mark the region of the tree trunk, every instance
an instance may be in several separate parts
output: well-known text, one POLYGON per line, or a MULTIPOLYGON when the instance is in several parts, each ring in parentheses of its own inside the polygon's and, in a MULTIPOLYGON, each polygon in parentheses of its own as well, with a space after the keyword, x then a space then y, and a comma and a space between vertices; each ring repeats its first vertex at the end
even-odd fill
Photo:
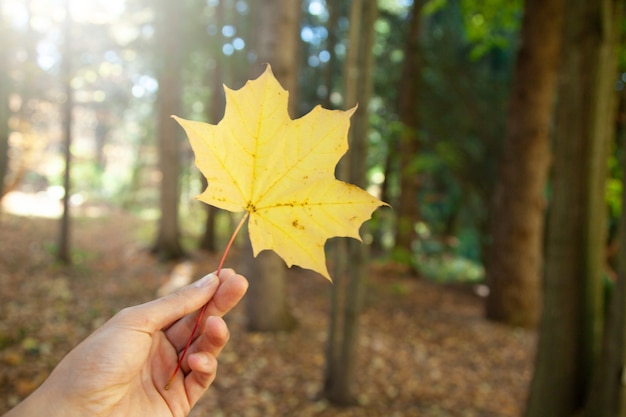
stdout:
POLYGON ((269 63, 276 78, 289 93, 290 100, 289 105, 291 114, 295 110, 297 93, 297 73, 299 49, 299 27, 301 6, 299 2, 287 0, 262 0, 255 2, 257 36, 255 42, 258 66, 255 70, 258 75, 262 71, 264 66, 269 63))
MULTIPOLYGON (((323 392, 324 397, 336 404, 350 404, 354 402, 349 381, 346 365, 353 366, 344 362, 343 354, 342 354, 345 343, 347 325, 345 316, 349 282, 348 271, 348 242, 344 239, 335 239, 330 242, 333 268, 333 286, 331 290, 328 333, 328 338, 326 348, 326 357, 323 392)), ((359 50, 363 7, 362 0, 353 0, 350 4, 349 19, 348 48, 344 62, 344 85, 343 98, 345 107, 351 107, 357 104, 358 68, 357 58, 359 50)), ((342 159, 337 168, 337 177, 349 182, 350 168, 350 159, 342 159)), ((354 136, 353 129, 349 134, 350 142, 354 136)), ((360 296, 356 292, 353 296, 360 296)))
MULTIPOLYGON (((211 86, 210 100, 208 104, 208 118, 210 123, 217 124, 223 116, 225 101, 223 89, 223 59, 215 59, 214 71, 209 71, 210 76, 209 83, 211 86)), ((218 209, 210 205, 206 205, 206 218, 204 232, 198 246, 202 249, 212 252, 217 251, 216 220, 218 209)), ((222 45, 222 38, 216 35, 210 46, 213 56, 218 58, 222 45)), ((223 24, 225 11, 224 8, 224 2, 219 2, 216 7, 215 14, 215 20, 218 25, 223 24)), ((207 186, 206 178, 201 174, 201 180, 204 188, 207 186)))
POLYGON ((59 238, 57 252, 57 260, 64 264, 71 264, 71 249, 70 241, 71 237, 70 224, 71 216, 70 209, 72 152, 71 154, 72 131, 73 92, 71 86, 72 70, 71 53, 72 49, 71 40, 72 18, 71 20, 69 0, 65 2, 65 14, 62 66, 62 76, 65 93, 65 100, 62 104, 62 125, 64 141, 64 150, 65 168, 63 184, 64 188, 63 203, 63 212, 60 224, 59 238))
POLYGON ((160 199, 159 197, 161 215, 159 220, 157 238, 152 251, 161 259, 166 260, 180 258, 183 254, 183 250, 180 244, 180 236, 178 218, 178 209, 180 189, 179 178, 180 153, 178 136, 179 130, 176 124, 172 121, 171 116, 178 113, 181 93, 181 49, 182 39, 181 32, 182 6, 175 2, 164 0, 158 3, 158 18, 157 37, 159 41, 155 47, 159 49, 160 64, 158 76, 159 87, 157 100, 157 136, 159 155, 159 164, 161 172, 160 199))
MULTIPOLYGON (((7 25, 3 19, 0 19, 0 203, 4 194, 4 182, 8 171, 9 135, 9 118, 10 114, 9 103, 9 79, 7 64, 6 48, 8 47, 7 25)), ((3 3, 0 0, 0 9, 3 3)))
POLYGON ((246 299, 247 326, 249 331, 272 332, 293 330, 298 323, 290 312, 287 297, 287 284, 284 261, 271 251, 263 251, 253 258, 251 245, 248 239, 244 253, 244 259, 246 259, 241 267, 242 271, 249 279, 250 283, 246 299))
MULTIPOLYGON (((593 176, 590 180, 590 220, 599 223, 589 223, 589 245, 594 247, 588 252, 593 269, 593 275, 587 278, 596 285, 589 285, 589 305, 586 315, 591 319, 586 321, 585 333, 602 343, 601 347, 594 343, 589 344, 587 348, 594 367, 585 413, 589 417, 612 417, 620 414, 620 402, 625 400, 622 379, 624 367, 624 353, 626 332, 624 310, 626 306, 626 283, 624 255, 626 226, 626 204, 622 204, 620 231, 621 255, 619 259, 617 279, 608 304, 604 333, 600 336, 603 310, 602 302, 606 293, 603 274, 604 262, 599 263, 597 257, 605 258, 605 242, 606 227, 600 227, 605 221, 606 203, 600 190, 605 190, 607 145, 614 142, 614 123, 616 114, 614 81, 617 76, 618 63, 618 52, 620 44, 620 25, 624 17, 624 2, 620 0, 602 0, 596 12, 597 18, 604 17, 602 34, 605 38, 596 51, 599 65, 593 82, 596 86, 597 91, 595 120, 592 133, 598 138, 596 156, 591 162, 590 171, 593 176), (598 359, 594 357, 600 352, 598 359)), ((624 156, 626 143, 622 141, 622 167, 626 166, 624 156)), ((622 201, 626 200, 626 192, 622 191, 622 201)), ((622 179, 622 184, 626 184, 626 176, 622 179)))
MULTIPOLYGON (((198 246, 198 248, 209 252, 214 253, 218 251, 217 245, 216 222, 216 217, 219 212, 219 209, 211 205, 204 205, 205 215, 206 213, 204 230, 200 239, 198 246)), ((200 173, 202 186, 204 190, 208 185, 206 178, 200 173)))
MULTIPOLYGON (((296 103, 300 2, 289 0, 262 0, 255 3, 257 35, 255 40, 256 44, 257 60, 261 66, 269 63, 276 78, 289 93, 289 104, 292 117, 296 103)), ((289 330, 293 328, 295 321, 288 309, 286 285, 286 265, 274 252, 266 251, 257 256, 248 272, 250 284, 247 300, 247 318, 248 328, 253 331, 268 331, 289 330)))
POLYGON ((415 226, 419 219, 417 196, 419 188, 419 181, 418 174, 414 168, 413 162, 419 151, 419 118, 417 110, 422 64, 422 60, 420 56, 420 47, 419 36, 421 16, 422 0, 417 0, 413 3, 405 49, 405 54, 399 91, 399 118, 402 126, 400 134, 399 148, 400 195, 396 208, 396 237, 394 251, 399 260, 409 263, 411 258, 413 243, 416 237, 415 226))
MULTIPOLYGON (((593 367, 597 365, 602 338, 604 249, 607 229, 604 199, 608 145, 614 126, 614 82, 617 76, 614 45, 610 47, 615 5, 610 1, 589 2, 585 0, 569 1, 565 10, 564 40, 554 144, 553 197, 549 212, 546 245, 545 291, 535 373, 532 381, 526 416, 568 417, 581 412, 588 396, 593 367)), ((600 410, 592 409, 590 415, 599 415, 600 410)))
POLYGON ((521 32, 521 46, 518 52, 508 113, 507 130, 490 217, 490 240, 486 260, 486 276, 490 291, 486 304, 486 315, 490 319, 518 326, 533 327, 538 323, 541 305, 540 288, 542 264, 545 199, 544 195, 550 162, 549 129, 555 95, 561 39, 564 0, 530 0, 526 2, 521 32))
MULTIPOLYGON (((337 243, 339 255, 335 256, 334 283, 332 293, 324 381, 324 396, 335 404, 346 405, 354 403, 354 388, 359 330, 359 318, 363 302, 367 272, 367 247, 361 242, 343 239, 337 243)), ((378 14, 376 2, 354 0, 352 4, 350 38, 350 48, 356 51, 354 68, 346 68, 347 83, 345 97, 353 97, 349 92, 354 91, 353 102, 346 102, 347 107, 358 101, 363 107, 355 114, 350 139, 349 158, 341 163, 340 171, 344 174, 344 179, 366 189, 366 163, 369 123, 368 105, 371 97, 372 87, 373 54, 371 52, 374 42, 374 23, 378 14)), ((348 57, 352 56, 349 50, 348 57)))
MULTIPOLYGON (((607 366, 609 373, 617 371, 618 379, 612 378, 612 383, 616 385, 609 389, 616 390, 617 403, 615 415, 619 417, 626 417, 626 384, 623 383, 624 371, 626 368, 626 244, 620 243, 619 242, 626 242, 626 210, 622 209, 626 206, 626 191, 622 189, 622 208, 618 234, 618 248, 617 253, 618 259, 616 267, 617 275, 617 282, 612 297, 615 310, 615 331, 614 335, 616 355, 615 359, 612 363, 612 367, 607 366)), ((622 167, 626 165, 626 120, 620 117, 619 130, 619 143, 621 143, 622 155, 622 167)), ((626 91, 622 90, 620 105, 621 103, 620 116, 623 115, 626 110, 626 91)), ((626 169, 623 174, 622 184, 626 183, 626 169)), ((625 6, 622 4, 622 15, 626 13, 625 6)))
POLYGON ((335 71, 338 61, 336 54, 334 52, 338 41, 337 26, 340 14, 340 3, 327 2, 326 5, 329 16, 327 24, 328 37, 326 44, 326 50, 331 52, 330 60, 327 63, 324 69, 323 78, 323 82, 326 87, 326 93, 322 105, 325 108, 329 109, 334 108, 331 98, 334 88, 334 80, 336 76, 335 71))

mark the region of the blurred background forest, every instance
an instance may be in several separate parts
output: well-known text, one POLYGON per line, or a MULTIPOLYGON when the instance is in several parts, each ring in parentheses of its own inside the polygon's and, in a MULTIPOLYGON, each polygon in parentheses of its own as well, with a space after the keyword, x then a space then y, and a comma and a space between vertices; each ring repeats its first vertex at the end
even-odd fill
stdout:
POLYGON ((338 177, 361 186, 393 207, 378 210, 362 230, 364 243, 333 239, 326 248, 333 286, 314 274, 286 268, 273 254, 263 253, 253 261, 248 242, 241 238, 231 264, 251 279, 246 308, 233 313, 232 328, 262 333, 235 336, 214 390, 194 415, 247 415, 598 416, 626 416, 626 395, 622 381, 626 355, 625 248, 620 247, 626 91, 624 0, 544 0, 180 0, 0 0, 0 154, 2 321, 0 343, 4 410, 34 389, 62 354, 125 303, 141 302, 214 268, 237 219, 193 200, 206 187, 182 130, 169 116, 218 123, 225 109, 223 85, 236 89, 261 74, 268 62, 289 95, 291 117, 300 117, 319 104, 333 110, 360 106, 352 119, 349 152, 337 170, 338 177), (258 386, 269 364, 280 369, 263 389, 258 386), (301 361, 302 376, 284 363, 301 361), (46 318, 59 325, 44 331, 46 318))

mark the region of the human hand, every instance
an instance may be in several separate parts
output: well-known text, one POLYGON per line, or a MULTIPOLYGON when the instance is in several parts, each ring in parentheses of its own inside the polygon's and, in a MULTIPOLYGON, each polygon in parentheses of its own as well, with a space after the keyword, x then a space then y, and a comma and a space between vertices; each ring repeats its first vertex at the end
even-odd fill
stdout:
POLYGON ((218 277, 211 273, 195 283, 157 300, 122 310, 71 351, 59 364, 40 388, 4 417, 14 417, 40 415, 53 416, 130 416, 179 417, 186 416, 215 378, 217 363, 216 358, 228 340, 230 332, 221 317, 236 305, 246 292, 248 284, 245 278, 229 269, 223 269, 218 277), (195 339, 190 346, 181 369, 166 391, 165 387, 190 334, 200 309, 205 303, 209 304, 195 339))

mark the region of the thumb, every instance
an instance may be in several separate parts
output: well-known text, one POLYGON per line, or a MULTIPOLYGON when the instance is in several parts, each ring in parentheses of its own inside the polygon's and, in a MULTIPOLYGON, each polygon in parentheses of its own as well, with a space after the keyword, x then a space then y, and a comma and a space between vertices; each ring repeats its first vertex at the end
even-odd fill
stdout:
POLYGON ((164 328, 181 318, 199 309, 211 299, 216 293, 220 281, 214 272, 205 276, 196 282, 163 297, 143 304, 128 308, 125 315, 126 319, 134 321, 135 325, 139 324, 144 331, 153 332, 164 328))

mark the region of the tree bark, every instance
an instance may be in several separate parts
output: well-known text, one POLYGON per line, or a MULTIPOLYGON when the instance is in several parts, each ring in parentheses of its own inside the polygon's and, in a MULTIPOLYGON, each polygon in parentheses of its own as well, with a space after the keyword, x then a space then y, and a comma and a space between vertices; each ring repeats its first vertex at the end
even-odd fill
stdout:
MULTIPOLYGON (((344 239, 335 239, 330 242, 332 258, 333 286, 331 290, 329 315, 328 336, 326 347, 326 359, 324 373, 323 395, 332 402, 338 404, 351 404, 354 400, 351 392, 342 352, 346 334, 346 300, 348 292, 348 242, 344 239)), ((357 60, 359 51, 362 17, 362 0, 353 0, 350 4, 349 19, 348 48, 344 62, 344 84, 343 98, 345 107, 351 107, 357 104, 358 68, 357 60)), ((349 182, 350 167, 350 159, 342 159, 337 168, 337 177, 349 182)), ((349 135, 349 141, 354 135, 353 130, 349 135)))
POLYGON ((490 291, 486 304, 486 315, 490 319, 524 327, 534 327, 538 322, 541 304, 541 281, 545 201, 544 195, 550 162, 549 131, 555 93, 561 40, 564 0, 530 0, 526 2, 521 32, 521 46, 518 52, 508 112, 506 136, 490 213, 490 241, 486 258, 486 278, 490 291))
POLYGON ((71 53, 72 49, 71 40, 71 34, 72 24, 69 1, 65 2, 65 12, 62 67, 62 76, 65 95, 65 100, 62 104, 62 124, 64 143, 63 147, 64 151, 65 169, 63 179, 64 194, 63 197, 63 211, 60 223, 59 238, 57 252, 57 260, 64 264, 71 264, 71 246, 70 242, 71 236, 71 216, 70 209, 72 152, 71 154, 72 130, 73 92, 71 87, 72 71, 71 53))
POLYGON ((161 172, 160 196, 159 200, 161 213, 158 225, 157 239, 153 247, 153 253, 163 260, 176 259, 183 255, 183 250, 180 244, 180 235, 178 217, 178 210, 180 190, 179 179, 180 153, 178 136, 180 131, 170 116, 178 113, 181 93, 181 46, 182 42, 181 29, 182 10, 180 4, 166 0, 160 0, 158 9, 157 46, 160 66, 158 76, 159 87, 157 100, 157 136, 159 155, 159 165, 161 172))
POLYGON ((248 277, 250 283, 246 299, 247 328, 251 331, 266 332, 292 331, 298 323, 290 312, 287 295, 287 284, 284 261, 271 251, 264 251, 260 253, 253 260, 252 253, 252 248, 248 239, 244 253, 246 260, 241 267, 244 274, 248 277))
MULTIPOLYGON (((0 110, 0 203, 4 194, 4 188, 5 178, 8 172, 9 136, 10 131, 9 126, 9 117, 10 113, 9 104, 9 80, 7 64, 6 48, 8 47, 8 31, 7 26, 4 20, 0 19, 0 110)), ((0 1, 0 9, 2 5, 2 1, 0 1)))
MULTIPOLYGON (((609 389, 616 390, 617 400, 617 409, 616 416, 621 417, 626 417, 626 384, 623 383, 626 366, 626 244, 618 244, 618 248, 617 253, 618 259, 616 267, 617 275, 617 281, 613 296, 615 312, 615 332, 614 334, 616 357, 608 371, 609 373, 617 371, 619 378, 611 380, 614 387, 609 389)), ((622 166, 626 165, 626 120, 620 116, 620 120, 618 133, 622 151, 622 166)), ((626 242, 626 210, 621 210, 620 220, 618 234, 618 242, 626 242)), ((621 106, 619 115, 622 116, 626 111, 626 91, 622 90, 620 102, 621 106)), ((626 206, 626 191, 622 190, 622 208, 626 206)), ((626 183, 626 171, 624 169, 622 183, 626 183)), ((626 13, 626 9, 623 4, 621 9, 622 15, 626 13)))
POLYGON ((258 65, 256 70, 257 74, 261 73, 264 66, 269 63, 276 78, 289 93, 290 100, 289 105, 292 114, 296 107, 297 87, 297 74, 299 47, 299 42, 300 3, 287 0, 261 0, 254 3, 257 16, 257 37, 255 41, 258 65))
MULTIPOLYGON (((335 261, 334 276, 335 281, 332 292, 324 381, 324 396, 335 404, 346 405, 354 403, 354 386, 356 373, 357 351, 360 326, 359 319, 365 293, 365 283, 367 276, 367 246, 359 241, 342 239, 338 243, 339 255, 334 257, 335 261)), ((362 2, 357 0, 352 3, 350 38, 350 48, 355 50, 354 68, 349 64, 347 70, 346 97, 354 97, 345 104, 350 107, 355 102, 361 103, 362 107, 354 116, 352 132, 349 137, 350 149, 347 160, 342 161, 340 169, 344 179, 366 189, 366 178, 367 166, 366 162, 369 126, 369 118, 368 105, 371 98, 373 82, 373 56, 371 52, 374 42, 374 23, 378 15, 377 3, 368 1, 362 2)), ((349 51, 348 56, 353 56, 349 51)))
MULTIPOLYGON (((259 66, 269 63, 276 78, 289 93, 289 104, 291 116, 293 117, 297 93, 297 76, 300 3, 292 0, 263 0, 255 2, 256 20, 256 49, 259 66)), ((266 251, 259 254, 252 264, 247 267, 250 284, 247 300, 247 324, 250 331, 267 331, 290 330, 294 327, 295 321, 288 308, 287 298, 286 267, 283 261, 274 252, 266 251)))
POLYGON ((338 62, 335 52, 334 54, 335 48, 338 42, 337 26, 340 14, 340 3, 327 2, 326 5, 329 16, 327 26, 328 36, 326 46, 326 50, 331 53, 330 59, 327 63, 323 71, 323 81, 326 88, 326 93, 323 102, 323 107, 329 109, 334 108, 331 98, 334 89, 335 69, 338 62))
POLYGON ((422 66, 422 60, 420 56, 420 49, 419 34, 423 0, 415 0, 412 7, 405 49, 405 53, 399 92, 399 103, 398 114, 402 126, 400 134, 399 147, 400 196, 396 208, 396 235, 394 251, 401 261, 409 262, 411 257, 413 243, 416 238, 415 226, 420 217, 417 202, 419 183, 418 174, 414 168, 413 162, 419 151, 419 117, 416 104, 418 99, 422 66))
MULTIPOLYGON (((626 307, 626 263, 624 259, 626 244, 626 192, 622 192, 622 212, 620 222, 620 243, 617 279, 609 298, 608 308, 604 309, 602 303, 606 292, 603 274, 604 262, 598 262, 597 258, 606 259, 604 254, 606 228, 597 227, 606 222, 605 217, 606 206, 602 193, 606 176, 606 161, 608 144, 614 142, 614 122, 616 118, 616 95, 613 88, 618 68, 618 52, 620 45, 620 25, 624 17, 624 2, 620 0, 601 0, 596 17, 605 17, 602 21, 604 39, 597 50, 598 68, 593 82, 598 90, 597 94, 595 122, 592 128, 595 136, 599 138, 590 167, 591 175, 589 192, 591 196, 589 220, 599 223, 589 223, 589 245, 594 247, 587 252, 593 267, 591 276, 587 278, 592 284, 587 286, 589 304, 585 332, 598 342, 588 344, 586 349, 594 367, 587 402, 585 408, 585 417, 609 417, 626 415, 626 410, 620 410, 620 404, 626 399, 622 381, 624 369, 624 350, 626 346, 626 318, 624 314, 626 307), (603 334, 600 334, 602 322, 600 318, 606 309, 607 313, 603 334)), ((622 167, 626 166, 624 155, 626 144, 622 139, 622 167)), ((622 92, 621 96, 623 108, 625 96, 622 92)), ((626 184, 625 172, 621 183, 626 184)), ((624 126, 622 122, 621 131, 623 136, 624 126)))
MULTIPOLYGON (((211 87, 210 99, 208 105, 208 118, 210 123, 217 124, 223 115, 225 104, 225 99, 223 89, 223 59, 215 59, 215 63, 214 70, 209 72, 210 78, 208 81, 211 87)), ((210 252, 214 252, 217 250, 216 219, 219 210, 211 205, 205 205, 206 216, 204 232, 199 243, 199 247, 210 252)), ((225 7, 224 2, 219 2, 216 7, 215 14, 215 21, 217 25, 221 25, 224 21, 225 7)), ((218 57, 221 50, 222 42, 222 38, 216 35, 210 46, 212 52, 214 57, 218 57)), ((207 186, 206 178, 200 174, 203 187, 207 186)))
MULTIPOLYGON (((569 417, 582 411, 589 394, 592 371, 598 363, 602 336, 604 287, 603 282, 604 254, 607 226, 604 199, 608 146, 614 126, 614 84, 617 74, 614 45, 610 46, 612 28, 616 2, 576 0, 568 3, 565 12, 564 39, 554 143, 553 196, 549 212, 546 245, 545 291, 535 371, 528 400, 527 417, 542 416, 569 417)), ((589 409, 590 415, 600 415, 601 409, 589 409)))

